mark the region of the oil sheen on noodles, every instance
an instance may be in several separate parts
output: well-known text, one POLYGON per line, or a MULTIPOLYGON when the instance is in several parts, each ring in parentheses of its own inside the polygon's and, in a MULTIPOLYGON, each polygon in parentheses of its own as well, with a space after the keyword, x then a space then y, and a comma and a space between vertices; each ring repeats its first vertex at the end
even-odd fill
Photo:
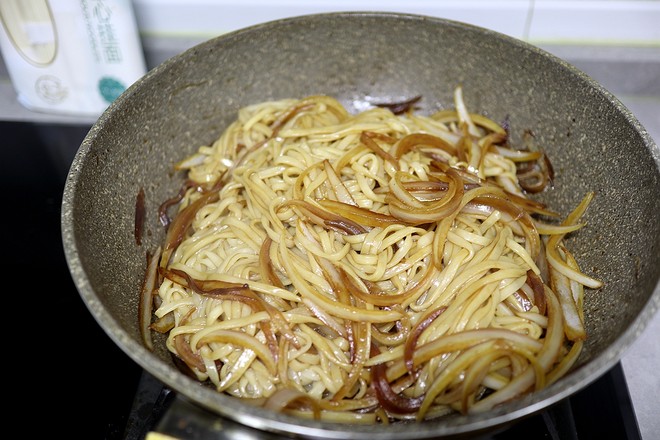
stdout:
POLYGON ((586 336, 582 307, 585 288, 600 288, 601 282, 584 273, 562 239, 584 226, 581 218, 595 194, 588 192, 571 213, 558 214, 527 196, 546 187, 552 177, 550 162, 532 142, 513 148, 507 128, 467 108, 460 87, 455 88, 453 108, 424 116, 407 107, 398 113, 383 105, 352 115, 334 98, 321 96, 265 102, 242 108, 237 118, 216 141, 176 166, 189 175, 180 197, 163 204, 162 217, 167 220, 166 208, 174 212, 165 241, 149 265, 155 281, 146 284, 144 342, 151 347, 151 329, 167 335, 167 347, 181 367, 216 389, 276 411, 340 422, 389 423, 396 420, 425 420, 456 412, 477 413, 547 386, 565 374, 577 360, 586 336))

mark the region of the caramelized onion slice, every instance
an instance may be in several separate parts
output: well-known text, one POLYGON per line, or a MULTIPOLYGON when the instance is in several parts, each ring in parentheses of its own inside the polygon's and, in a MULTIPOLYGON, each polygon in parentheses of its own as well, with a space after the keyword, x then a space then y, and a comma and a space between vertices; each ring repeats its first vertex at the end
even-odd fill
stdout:
POLYGON ((174 337, 174 344, 178 355, 180 359, 184 361, 190 368, 196 369, 201 372, 206 372, 206 367, 200 355, 193 352, 190 345, 186 339, 184 334, 180 334, 174 337))
POLYGON ((136 200, 135 207, 134 230, 134 236, 136 245, 140 246, 142 243, 142 239, 146 212, 145 211, 145 193, 143 188, 141 187, 137 195, 136 200))
POLYGON ((374 103, 375 106, 389 109, 393 114, 398 115, 411 111, 415 104, 421 100, 422 95, 418 95, 409 99, 397 102, 389 103, 382 102, 378 103, 374 103))
POLYGON ((399 169, 399 164, 397 159, 389 153, 382 149, 375 141, 373 135, 369 135, 367 132, 363 132, 360 137, 360 141, 369 149, 384 160, 391 163, 395 169, 399 169))
POLYGON ((428 314, 413 327, 408 338, 405 343, 404 350, 404 361, 407 369, 410 374, 414 374, 415 370, 414 365, 414 359, 413 357, 417 342, 422 333, 432 324, 434 320, 442 314, 448 307, 439 307, 428 314))
POLYGON ((570 280, 563 274, 554 269, 551 264, 549 270, 550 280, 550 284, 553 290, 556 294, 564 316, 564 331, 567 338, 571 341, 585 340, 587 335, 585 327, 572 294, 570 286, 570 280))
POLYGON ((267 409, 277 412, 282 412, 288 408, 300 408, 302 407, 311 409, 316 420, 320 418, 321 407, 320 403, 309 395, 290 388, 284 388, 276 391, 267 399, 263 406, 267 409))
POLYGON ((403 179, 403 173, 397 172, 394 177, 390 182, 390 191, 386 196, 385 200, 389 205, 390 214, 402 221, 414 225, 420 225, 426 223, 439 221, 454 214, 459 210, 464 193, 464 182, 460 175, 452 168, 448 168, 446 172, 445 178, 448 185, 446 191, 440 191, 442 197, 436 200, 428 201, 423 201, 415 197, 411 192, 406 189, 403 179))
MULTIPOLYGON (((380 404, 386 411, 397 414, 408 414, 415 413, 420 407, 425 396, 420 396, 416 398, 411 398, 395 392, 387 378, 387 366, 384 362, 371 367, 371 380, 377 397, 380 404)), ((378 354, 378 349, 372 345, 372 357, 378 354)))
POLYGON ((527 284, 531 287, 534 294, 533 301, 534 305, 538 307, 540 314, 545 315, 546 311, 546 303, 545 298, 544 285, 542 279, 531 269, 527 271, 527 284))
POLYGON ((161 249, 159 246, 153 254, 147 254, 147 268, 142 285, 138 306, 139 328, 143 343, 148 350, 153 350, 153 344, 149 325, 150 327, 153 305, 153 295, 156 288, 158 273, 158 266, 160 258, 161 249))
MULTIPOLYGON (((563 260, 559 254, 558 247, 565 234, 557 234, 551 236, 548 240, 546 247, 546 257, 548 266, 561 273, 570 279, 576 281, 585 286, 595 289, 602 287, 603 283, 601 281, 589 276, 582 272, 571 267, 563 260)), ((574 224, 580 221, 587 208, 595 196, 595 192, 588 192, 583 198, 576 208, 570 213, 562 223, 563 226, 574 224)))
POLYGON ((272 244, 272 240, 270 237, 266 237, 261 246, 259 256, 259 265, 261 273, 262 279, 266 281, 276 287, 283 288, 284 286, 282 282, 275 272, 273 268, 272 262, 270 258, 270 249, 272 244))
POLYGON ((395 158, 399 158, 410 150, 420 147, 430 147, 440 149, 453 156, 456 156, 457 152, 455 147, 448 142, 436 136, 424 133, 414 133, 405 136, 395 145, 393 155, 395 158))
POLYGON ((183 240, 198 211, 204 206, 210 203, 217 201, 219 197, 218 191, 211 190, 205 193, 199 198, 181 211, 170 225, 167 231, 164 248, 162 253, 161 264, 162 267, 166 266, 169 262, 171 255, 183 240))
POLYGON ((306 201, 302 200, 292 199, 285 202, 282 206, 295 206, 307 217, 313 222, 320 226, 329 228, 346 235, 356 235, 368 232, 365 228, 357 223, 344 217, 327 211, 306 201))
POLYGON ((173 329, 176 323, 173 312, 169 312, 160 318, 152 322, 149 327, 150 329, 159 333, 164 334, 168 333, 172 329, 173 329))
POLYGON ((323 199, 318 201, 319 205, 334 214, 349 220, 361 226, 374 227, 381 227, 385 228, 389 225, 400 224, 401 220, 388 215, 372 211, 367 209, 328 199, 323 199))

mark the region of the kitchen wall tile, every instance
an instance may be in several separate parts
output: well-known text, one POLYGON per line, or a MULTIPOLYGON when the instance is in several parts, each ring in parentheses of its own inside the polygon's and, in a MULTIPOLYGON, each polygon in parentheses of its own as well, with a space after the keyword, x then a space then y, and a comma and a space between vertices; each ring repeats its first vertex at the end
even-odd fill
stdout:
POLYGON ((660 1, 636 1, 632 0, 610 1, 595 1, 583 0, 579 1, 535 0, 531 17, 528 40, 533 43, 547 42, 569 44, 579 43, 600 44, 652 45, 660 47, 660 1))
POLYGON ((314 2, 299 0, 245 0, 240 2, 221 0, 133 0, 135 12, 140 29, 144 35, 173 36, 187 36, 194 35, 208 38, 219 34, 259 23, 276 19, 307 14, 337 11, 364 11, 371 10, 401 12, 434 16, 455 20, 491 29, 518 38, 524 38, 529 13, 532 0, 512 0, 495 2, 486 0, 469 0, 465 1, 447 0, 413 0, 405 1, 379 0, 318 0, 314 2))

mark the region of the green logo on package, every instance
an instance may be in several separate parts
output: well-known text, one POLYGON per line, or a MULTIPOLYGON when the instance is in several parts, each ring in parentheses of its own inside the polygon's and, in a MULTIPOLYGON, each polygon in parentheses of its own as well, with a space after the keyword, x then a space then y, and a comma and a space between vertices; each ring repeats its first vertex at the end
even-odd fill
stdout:
POLYGON ((98 88, 101 95, 106 102, 111 103, 120 95, 127 89, 122 83, 115 79, 110 77, 104 77, 100 79, 98 84, 98 88))

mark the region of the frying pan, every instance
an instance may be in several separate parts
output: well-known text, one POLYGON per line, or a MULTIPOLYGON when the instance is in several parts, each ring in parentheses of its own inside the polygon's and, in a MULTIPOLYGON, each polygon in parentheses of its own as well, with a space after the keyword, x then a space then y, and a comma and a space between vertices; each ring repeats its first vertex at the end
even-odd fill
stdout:
POLYGON ((320 438, 345 438, 414 439, 460 436, 493 430, 539 411, 587 386, 614 365, 645 327, 660 305, 658 250, 660 246, 660 151, 644 128, 618 99, 581 71, 538 48, 495 32, 450 20, 398 13, 353 12, 309 15, 273 21, 223 35, 196 46, 164 62, 135 83, 105 111, 91 129, 76 154, 66 182, 62 207, 62 234, 67 262, 79 293, 97 322, 122 350, 148 372, 177 392, 178 397, 240 424, 273 433, 320 438), (546 150, 555 169, 554 186, 536 197, 565 215, 591 190, 597 194, 585 217, 588 226, 567 237, 567 243, 585 272, 605 282, 600 290, 587 290, 584 304, 588 336, 583 353, 571 373, 544 390, 500 406, 485 414, 459 415, 436 421, 384 426, 348 426, 272 413, 219 393, 186 376, 175 367, 160 338, 153 353, 141 345, 138 327, 138 297, 146 265, 146 254, 161 242, 165 233, 157 218, 158 205, 176 193, 185 176, 173 172, 173 164, 216 139, 243 106, 262 101, 319 94, 334 95, 353 113, 377 102, 398 102, 421 94, 418 111, 426 113, 453 106, 452 92, 461 83, 468 108, 498 121, 508 120, 514 142, 519 141, 525 130, 532 130, 539 145, 546 150), (141 243, 135 237, 136 196, 144 190, 146 215, 141 243))

